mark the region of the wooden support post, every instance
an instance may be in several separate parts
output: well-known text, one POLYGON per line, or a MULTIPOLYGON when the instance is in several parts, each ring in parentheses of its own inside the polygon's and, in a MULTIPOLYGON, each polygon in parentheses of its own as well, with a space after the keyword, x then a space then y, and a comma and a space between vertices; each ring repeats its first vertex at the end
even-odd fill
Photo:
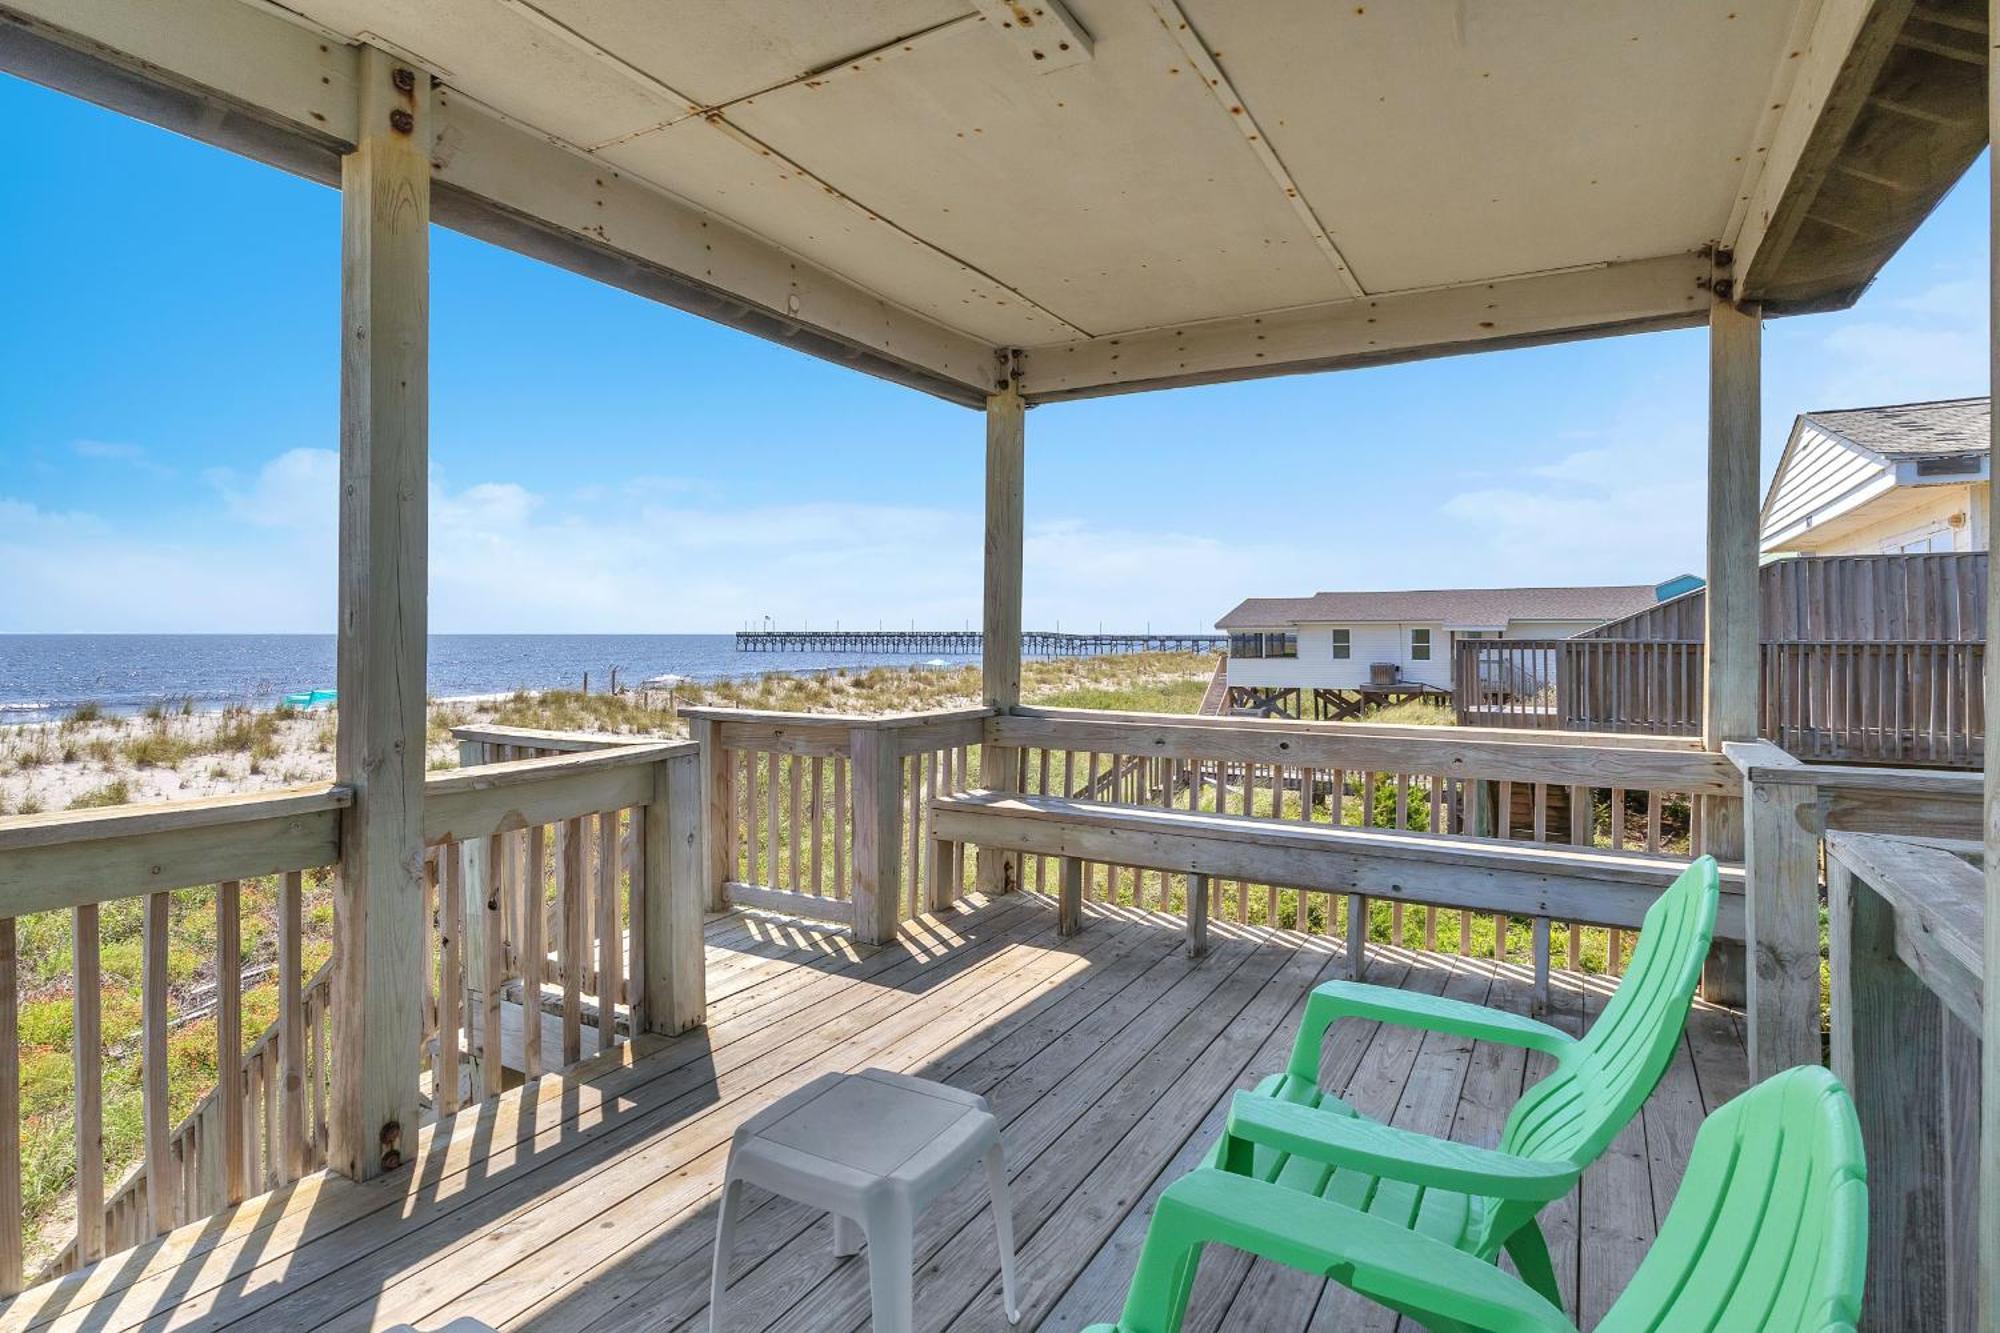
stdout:
MULTIPOLYGON (((728 906, 725 884, 733 875, 736 849, 730 841, 730 769, 735 757, 723 748, 721 723, 712 719, 697 719, 690 725, 691 738, 700 744, 699 773, 701 828, 700 854, 703 873, 699 876, 708 911, 724 911, 728 906)), ((750 829, 751 845, 755 846, 754 822, 750 829)), ((754 780, 746 785, 746 791, 754 791, 754 780)))
POLYGON ((1746 1035, 1751 1081, 1760 1081, 1792 1066, 1820 1063, 1819 839, 1823 826, 1816 784, 1745 779, 1748 837, 1746 861, 1745 932, 1750 945, 1747 982, 1746 1035))
POLYGON ((1060 859, 1060 884, 1058 902, 1058 935, 1069 936, 1079 933, 1082 923, 1083 879, 1084 863, 1073 856, 1060 859))
POLYGON ((343 202, 337 780, 355 793, 343 820, 335 917, 334 1050, 329 1167, 354 1179, 370 1178, 400 1166, 416 1143, 420 1106, 418 1082, 424 966, 422 806, 426 720, 428 249, 432 93, 428 75, 371 46, 361 51, 359 141, 342 162, 343 202))
MULTIPOLYGON (((281 1077, 280 1138, 284 1180, 297 1180, 308 1170, 305 1054, 306 1026, 304 1013, 303 932, 303 873, 295 871, 284 875, 281 882, 279 941, 279 1044, 281 1077)), ((163 936, 166 915, 164 902, 161 906, 163 936)))
POLYGON ((1954 1021, 1935 994, 1895 956, 1895 909, 1839 862, 1829 864, 1829 935, 1833 1070, 1854 1096, 1867 1157, 1869 1194, 1868 1277, 1864 1295, 1863 1325, 1881 1329, 1946 1329, 1945 1187, 1943 1025, 1954 1021))
MULTIPOLYGON (((1025 442, 1025 410, 1010 356, 1003 363, 1002 387, 988 398, 986 417, 986 470, 982 666, 984 703, 1004 712, 1020 703, 1025 442)), ((1012 891, 1019 886, 1019 854, 979 848, 977 887, 988 895, 1012 891)), ((983 746, 981 784, 988 789, 1014 791, 1020 788, 1020 750, 989 745, 983 746)))
POLYGON ((901 856, 902 761, 890 732, 871 726, 857 726, 850 731, 850 752, 853 770, 853 929, 857 942, 880 944, 894 941, 900 920, 901 856))
MULTIPOLYGON (((2000 1208, 1992 1205, 2000 1196, 2000 766, 1989 757, 1984 772, 1984 849, 1985 903, 1983 941, 1983 1019, 1982 1028, 1979 1195, 1985 1202, 1979 1229, 1978 1297, 1986 1330, 2000 1324, 2000 1208)), ((2000 249, 1990 245, 1989 393, 2000 385, 2000 322, 2000 272, 2000 249)), ((2000 157, 1989 153, 1989 207, 1992 241, 2000 243, 2000 157)), ((1990 134, 2000 143, 2000 60, 1987 59, 1990 134)), ((2000 671, 1987 669, 1984 684, 1984 718, 2000 718, 2000 671)), ((2000 624, 2000 579, 1987 578, 1986 624, 2000 624)), ((2000 32, 2000 0, 1991 0, 1988 32, 2000 32)), ((1988 486, 1988 532, 1994 531, 1995 489, 1988 486)), ((1990 446, 2000 446, 2000 423, 1994 423, 1990 446)))
MULTIPOLYGON (((1710 302, 1709 428, 1703 718, 1703 747, 1718 753, 1725 742, 1756 738, 1760 660, 1758 543, 1760 497, 1761 309, 1752 303, 1738 307, 1720 299, 1710 302)), ((1698 812, 1704 850, 1729 863, 1745 857, 1744 804, 1734 797, 1703 797, 1698 812)), ((1725 944, 1713 948, 1704 976, 1704 992, 1714 1003, 1749 1004, 1744 953, 1739 947, 1725 944)), ((1716 269, 1716 282, 1731 277, 1725 268, 1716 269)))
POLYGON ((1211 891, 1210 877, 1202 874, 1188 874, 1187 881, 1186 926, 1188 956, 1193 959, 1205 957, 1208 951, 1207 932, 1211 891))
POLYGON ((719 812, 705 811, 705 798, 717 792, 705 749, 699 756, 670 759, 656 768, 653 799, 644 812, 643 848, 644 924, 644 1011, 649 1030, 673 1035, 699 1025, 705 1021, 705 966, 703 920, 709 874, 704 828, 714 837, 720 837, 719 812))

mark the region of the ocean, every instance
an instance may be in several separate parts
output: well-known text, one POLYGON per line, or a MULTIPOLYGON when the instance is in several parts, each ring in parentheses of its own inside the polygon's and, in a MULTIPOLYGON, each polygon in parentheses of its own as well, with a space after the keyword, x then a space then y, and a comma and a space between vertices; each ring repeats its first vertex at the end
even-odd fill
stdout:
MULTIPOLYGON (((0 635, 0 724, 56 720, 88 701, 110 712, 135 713, 155 704, 189 699, 198 711, 236 705, 273 707, 285 693, 335 686, 335 638, 331 635, 0 635)), ((434 697, 491 694, 519 689, 578 688, 587 672, 593 690, 604 689, 615 666, 621 684, 635 684, 646 678, 670 673, 704 681, 762 674, 883 665, 909 667, 936 660, 958 663, 976 659, 825 653, 738 653, 731 634, 627 635, 494 635, 431 635, 428 650, 428 692, 434 697)))

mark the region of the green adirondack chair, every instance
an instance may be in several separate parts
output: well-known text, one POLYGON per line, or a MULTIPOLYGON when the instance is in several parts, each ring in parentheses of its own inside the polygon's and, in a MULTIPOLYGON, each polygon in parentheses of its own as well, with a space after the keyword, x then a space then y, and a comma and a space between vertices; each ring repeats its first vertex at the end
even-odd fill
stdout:
POLYGON ((1268 1078, 1239 1100, 1236 1120, 1266 1132, 1218 1142, 1204 1163, 1354 1208, 1490 1262, 1504 1248, 1525 1280, 1550 1301, 1560 1300, 1544 1239, 1535 1218, 1542 1205, 1563 1195, 1637 1113, 1662 1076, 1678 1041, 1710 947, 1719 896, 1718 869, 1712 856, 1695 860, 1648 909, 1624 979, 1588 1032, 1579 1039, 1527 1017, 1444 998, 1355 983, 1331 982, 1311 994, 1286 1072, 1268 1078), (1318 1086, 1318 1065, 1325 1031, 1339 1017, 1370 1019, 1539 1051, 1554 1057, 1556 1068, 1524 1093, 1508 1117, 1497 1152, 1471 1148, 1372 1122, 1318 1086))
MULTIPOLYGON (((1844 1087, 1822 1067, 1801 1066, 1776 1075, 1720 1108, 1700 1127, 1679 1192, 1649 1252, 1597 1328, 1599 1333, 1645 1330, 1819 1333, 1855 1330, 1860 1315, 1867 1242, 1865 1159, 1854 1106, 1844 1087)), ((1171 1184, 1156 1206, 1122 1317, 1086 1333, 1178 1333, 1195 1267, 1205 1244, 1223 1243, 1341 1283, 1439 1333, 1574 1333, 1561 1309, 1498 1267, 1389 1221, 1294 1190, 1203 1167, 1171 1184)), ((1231 1124, 1228 1134, 1256 1144, 1306 1152, 1311 1141, 1288 1138, 1273 1120, 1253 1118, 1231 1124)), ((1436 1158, 1440 1178, 1485 1169, 1441 1150, 1436 1158)))

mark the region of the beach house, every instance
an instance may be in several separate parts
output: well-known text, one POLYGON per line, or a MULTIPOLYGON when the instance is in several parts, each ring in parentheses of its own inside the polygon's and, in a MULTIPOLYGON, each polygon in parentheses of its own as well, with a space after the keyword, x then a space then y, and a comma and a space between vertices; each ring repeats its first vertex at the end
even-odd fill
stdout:
POLYGON ((1655 604, 1701 582, 1689 576, 1660 584, 1342 592, 1322 592, 1306 598, 1248 597, 1215 623, 1229 635, 1226 673, 1231 707, 1334 720, 1359 715, 1366 706, 1400 698, 1452 696, 1457 643, 1486 640, 1567 638, 1655 604))
POLYGON ((1767 555, 1905 554, 1986 551, 1989 547, 1991 400, 1983 397, 1805 413, 1796 418, 1762 506, 1760 548, 1767 555))

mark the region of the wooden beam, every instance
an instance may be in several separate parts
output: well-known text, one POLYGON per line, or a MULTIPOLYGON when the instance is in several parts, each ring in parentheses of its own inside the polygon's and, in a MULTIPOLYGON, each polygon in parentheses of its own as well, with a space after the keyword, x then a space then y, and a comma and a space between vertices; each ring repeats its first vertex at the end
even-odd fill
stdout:
POLYGON ((356 148, 343 158, 340 564, 336 773, 355 798, 344 824, 335 915, 334 1060, 341 1073, 332 1086, 329 1167, 361 1180, 398 1168, 415 1143, 421 1108, 417 1080, 426 938, 422 881, 427 612, 428 247, 432 100, 429 75, 375 48, 361 51, 356 148))
POLYGON ((1791 66, 1789 87, 1781 98, 1783 110, 1771 134, 1768 149, 1755 155, 1747 201, 1739 211, 1737 231, 1723 239, 1731 246, 1747 295, 1758 295, 1779 268, 1830 169, 1834 166, 1908 15, 1911 0, 1827 0, 1821 5, 1803 53, 1791 66))
MULTIPOLYGON (((1025 408, 1011 366, 1004 387, 987 399, 982 675, 985 707, 1003 713, 1020 703, 1025 449, 1025 408)), ((1020 749, 991 742, 989 737, 981 756, 981 785, 992 790, 1019 790, 1020 749)), ((983 849, 977 861, 977 885, 984 894, 1005 893, 1019 886, 1019 861, 1013 854, 996 855, 983 849)))
POLYGON ((1435 356, 1550 343, 1617 333, 1693 326, 1707 317, 1706 262, 1689 255, 1671 255, 1546 274, 1304 306, 1284 311, 1107 335, 1024 350, 1022 395, 1034 403, 1166 387, 1414 360, 1435 356))
MULTIPOLYGON (((2000 765, 1989 761, 1985 766, 1984 813, 1985 906, 1983 936, 1983 996, 1980 1132, 1979 1197, 1986 1201, 1979 1224, 1978 1296, 1986 1329, 2000 1322, 2000 1209, 1992 1205, 2000 1196, 2000 997, 2000 909, 2000 765)), ((1989 153, 1989 283, 1991 299, 1989 325, 1989 393, 2000 386, 2000 269, 2000 157, 1989 153)), ((2000 142, 2000 61, 1992 61, 1987 70, 1989 139, 2000 142)), ((2000 716, 2000 671, 1988 669, 1984 684, 1984 717, 2000 716)), ((2000 624, 2000 579, 1987 578, 1986 624, 2000 624)), ((1992 0, 1988 16, 1989 33, 2000 32, 2000 0, 1992 0)), ((1995 499, 2000 487, 1988 486, 1988 531, 1994 531, 1995 499)), ((2000 446, 2000 423, 1994 423, 1989 447, 2000 446)))

